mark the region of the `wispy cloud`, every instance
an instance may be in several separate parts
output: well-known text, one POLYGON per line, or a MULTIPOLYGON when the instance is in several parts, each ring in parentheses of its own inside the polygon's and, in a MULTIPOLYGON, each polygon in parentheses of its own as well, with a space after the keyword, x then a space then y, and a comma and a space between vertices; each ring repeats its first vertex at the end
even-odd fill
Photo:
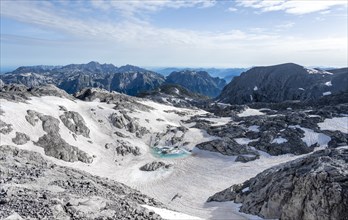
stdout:
MULTIPOLYGON (((1 1, 1 16, 50 31, 66 34, 66 39, 59 38, 51 40, 18 36, 1 34, 1 45, 9 42, 19 50, 21 45, 30 44, 40 47, 53 48, 54 52, 59 51, 68 60, 67 54, 79 54, 74 48, 84 54, 89 51, 88 58, 107 56, 111 63, 115 59, 126 62, 137 62, 148 63, 153 62, 165 65, 180 65, 209 64, 214 63, 218 65, 249 65, 268 64, 293 61, 308 65, 313 65, 315 59, 319 63, 329 57, 333 60, 340 56, 339 61, 347 59, 347 49, 346 36, 307 37, 284 35, 282 31, 292 28, 295 24, 290 21, 281 21, 273 27, 263 27, 227 28, 220 31, 202 30, 194 30, 187 28, 172 28, 154 25, 150 19, 142 19, 142 16, 167 9, 194 8, 198 10, 209 10, 205 7, 213 7, 217 2, 204 0, 186 1, 109 1, 98 0, 89 2, 83 1, 74 1, 66 6, 66 1, 59 2, 35 1, 1 1), (313 48, 320 52, 313 52, 313 48), (329 51, 323 55, 324 50, 329 51), (306 59, 312 61, 306 63, 306 59)), ((286 7, 282 11, 293 10, 296 8, 281 6, 289 1, 250 1, 244 0, 239 2, 237 7, 251 7, 263 11, 275 10, 275 7, 286 7)), ((49 52, 45 49, 43 54, 36 53, 40 57, 46 57, 49 52)), ((8 46, 7 53, 15 53, 8 46)), ((331 6, 320 11, 330 10, 331 6)), ((232 7, 229 11, 235 11, 232 7)), ((229 15, 235 14, 224 12, 229 15)))
POLYGON ((281 11, 285 11, 286 13, 298 15, 306 14, 310 13, 327 11, 329 9, 336 6, 343 6, 347 7, 348 1, 344 0, 272 0, 274 1, 266 0, 237 0, 238 5, 242 7, 248 7, 252 8, 257 9, 262 12, 281 11))
POLYGON ((124 16, 128 17, 132 17, 142 15, 140 14, 155 12, 168 8, 176 9, 193 7, 206 8, 212 7, 216 4, 216 0, 177 0, 173 1, 173 0, 149 1, 138 0, 124 1, 119 1, 97 0, 91 0, 92 5, 97 9, 108 10, 116 10, 123 14, 124 16))
POLYGON ((230 12, 234 12, 238 11, 238 9, 234 7, 230 7, 226 10, 230 12))

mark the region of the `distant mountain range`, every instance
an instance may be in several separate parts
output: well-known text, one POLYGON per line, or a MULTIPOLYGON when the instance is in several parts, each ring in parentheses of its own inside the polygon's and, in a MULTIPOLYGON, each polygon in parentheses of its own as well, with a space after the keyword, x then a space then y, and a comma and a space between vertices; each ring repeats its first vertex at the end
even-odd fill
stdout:
POLYGON ((172 67, 168 67, 166 68, 154 68, 150 69, 161 74, 165 76, 167 76, 171 73, 176 71, 176 72, 185 70, 204 71, 208 73, 212 76, 214 77, 218 77, 223 79, 227 82, 229 82, 234 78, 232 77, 238 76, 243 72, 248 70, 248 68, 180 68, 172 67))
POLYGON ((223 90, 217 100, 221 102, 236 104, 242 104, 254 102, 281 102, 287 100, 309 100, 318 98, 326 95, 337 94, 344 91, 348 91, 348 69, 346 68, 330 70, 309 69, 299 65, 290 63, 280 65, 261 67, 255 67, 243 73, 239 76, 234 78, 223 90))
POLYGON ((168 76, 166 78, 166 83, 173 84, 177 84, 182 86, 193 92, 205 95, 210 97, 214 97, 218 96, 226 84, 226 81, 217 77, 211 77, 208 73, 204 71, 185 70, 183 71, 173 72, 168 76))
POLYGON ((36 66, 20 67, 13 71, 5 74, 0 75, 0 79, 5 83, 14 83, 23 84, 29 87, 32 87, 49 84, 53 84, 71 94, 87 87, 103 88, 109 91, 115 91, 131 95, 136 95, 142 92, 154 90, 163 84, 177 84, 182 86, 192 92, 199 93, 206 96, 215 97, 220 94, 221 91, 226 84, 225 80, 211 77, 207 72, 190 70, 174 72, 166 78, 162 75, 158 73, 135 66, 129 65, 118 67, 111 64, 101 64, 97 62, 90 62, 86 64, 72 64, 64 66, 46 66, 40 65, 36 66))

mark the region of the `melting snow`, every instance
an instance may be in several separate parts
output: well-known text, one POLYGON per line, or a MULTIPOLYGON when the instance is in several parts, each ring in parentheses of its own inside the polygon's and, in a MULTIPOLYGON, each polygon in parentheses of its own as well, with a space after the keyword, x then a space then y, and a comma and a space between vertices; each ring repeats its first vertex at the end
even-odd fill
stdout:
POLYGON ((280 137, 278 137, 274 139, 271 143, 275 143, 279 144, 284 143, 288 141, 287 139, 280 137))
POLYGON ((261 110, 256 109, 248 108, 242 112, 238 114, 236 114, 240 117, 245 117, 259 115, 263 115, 265 114, 260 111, 261 110))
POLYGON ((250 142, 255 141, 248 138, 236 138, 234 139, 238 144, 243 145, 248 145, 250 142))
POLYGON ((250 131, 259 132, 260 130, 259 131, 259 126, 255 125, 251 125, 253 126, 249 126, 248 129, 250 131))
POLYGON ((332 75, 333 73, 325 71, 320 71, 315 69, 307 68, 306 67, 306 71, 310 74, 325 74, 332 75))
POLYGON ((328 92, 324 92, 323 95, 324 96, 331 95, 331 92, 329 90, 328 92))
POLYGON ((301 138, 307 145, 308 147, 316 143, 317 143, 321 146, 327 146, 329 141, 332 139, 328 136, 322 133, 317 133, 312 130, 313 129, 304 128, 298 125, 295 126, 289 126, 289 128, 298 128, 302 129, 305 133, 304 132, 305 137, 301 138))
POLYGON ((318 123, 318 125, 322 131, 323 130, 340 131, 344 133, 348 134, 348 117, 337 117, 335 118, 329 119, 325 119, 324 122, 320 123, 318 123))
POLYGON ((177 212, 162 208, 153 207, 148 205, 142 205, 142 207, 143 207, 150 210, 155 212, 156 214, 160 215, 163 219, 178 220, 186 219, 189 220, 198 220, 202 219, 200 218, 177 212))
POLYGON ((246 192, 250 190, 250 189, 251 188, 247 187, 243 189, 242 192, 246 192))
POLYGON ((297 88, 300 90, 304 91, 306 89, 302 88, 297 88))
POLYGON ((332 82, 330 81, 329 81, 324 84, 327 86, 332 86, 332 82))

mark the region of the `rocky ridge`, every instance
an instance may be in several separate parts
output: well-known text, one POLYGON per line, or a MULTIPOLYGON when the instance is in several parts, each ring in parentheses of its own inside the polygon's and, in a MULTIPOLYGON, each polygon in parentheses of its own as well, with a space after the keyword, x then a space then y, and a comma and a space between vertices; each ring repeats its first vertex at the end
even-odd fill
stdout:
POLYGON ((234 78, 223 90, 217 98, 220 102, 235 104, 243 104, 257 102, 266 102, 270 103, 275 102, 282 102, 288 100, 314 100, 326 95, 337 94, 348 91, 348 68, 345 68, 337 70, 330 70, 326 71, 318 69, 309 69, 299 65, 291 63, 287 63, 273 66, 259 67, 255 67, 234 78))
POLYGON ((210 197, 207 201, 233 201, 237 203, 242 203, 240 210, 246 213, 257 215, 263 218, 272 219, 336 219, 341 220, 348 218, 346 210, 348 206, 348 175, 347 171, 348 167, 348 148, 340 148, 338 149, 327 149, 315 152, 305 157, 276 166, 267 170, 248 180, 241 184, 234 185, 210 197))

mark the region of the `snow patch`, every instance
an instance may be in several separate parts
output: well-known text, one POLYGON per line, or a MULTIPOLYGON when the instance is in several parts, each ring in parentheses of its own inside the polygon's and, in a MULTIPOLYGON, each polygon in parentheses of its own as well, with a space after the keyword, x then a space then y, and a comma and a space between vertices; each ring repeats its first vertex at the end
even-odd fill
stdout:
POLYGON ((259 129, 259 126, 255 125, 251 125, 253 126, 249 126, 248 129, 250 131, 257 132, 261 131, 259 129))
POLYGON ((256 86, 252 89, 255 91, 259 90, 258 89, 258 87, 256 86))
POLYGON ((322 133, 318 133, 313 131, 312 129, 304 128, 298 125, 295 126, 289 126, 289 128, 299 128, 303 130, 304 132, 305 137, 301 138, 306 144, 308 147, 316 143, 320 144, 318 145, 321 146, 327 146, 329 141, 332 139, 328 136, 322 133))
POLYGON ((248 138, 234 138, 234 139, 238 144, 243 145, 248 145, 250 142, 255 141, 248 138))
POLYGON ((251 190, 249 189, 251 188, 247 187, 243 189, 242 192, 246 192, 251 190))
POLYGON ((348 134, 348 117, 334 117, 336 118, 329 119, 325 119, 324 122, 320 123, 318 123, 318 127, 319 126, 321 130, 339 131, 340 131, 344 133, 348 134))
POLYGON ((187 219, 188 220, 200 220, 202 219, 194 216, 193 216, 185 214, 178 212, 172 211, 167 209, 154 207, 147 205, 143 205, 141 206, 152 211, 159 215, 164 219, 177 220, 187 219))
POLYGON ((300 90, 304 91, 306 89, 302 88, 297 88, 300 90))
POLYGON ((256 116, 257 115, 265 115, 264 113, 257 109, 248 108, 242 112, 238 114, 236 114, 240 117, 256 116))
POLYGON ((274 141, 270 142, 272 143, 280 144, 288 142, 288 140, 284 138, 280 137, 278 137, 272 140, 274 141))
POLYGON ((324 92, 323 95, 324 96, 331 95, 332 94, 329 90, 328 92, 324 92))
POLYGON ((330 81, 329 81, 324 84, 327 86, 332 86, 332 82, 330 81))

